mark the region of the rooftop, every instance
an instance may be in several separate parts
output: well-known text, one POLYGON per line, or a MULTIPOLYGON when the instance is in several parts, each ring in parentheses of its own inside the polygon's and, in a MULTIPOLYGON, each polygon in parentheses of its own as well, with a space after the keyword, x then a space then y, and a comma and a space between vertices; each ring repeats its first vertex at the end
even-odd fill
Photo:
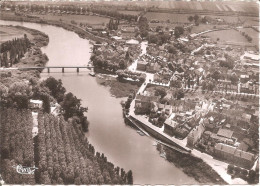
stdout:
POLYGON ((219 129, 218 133, 217 134, 218 136, 222 136, 227 138, 231 138, 233 134, 233 131, 226 129, 221 129, 223 128, 219 129))

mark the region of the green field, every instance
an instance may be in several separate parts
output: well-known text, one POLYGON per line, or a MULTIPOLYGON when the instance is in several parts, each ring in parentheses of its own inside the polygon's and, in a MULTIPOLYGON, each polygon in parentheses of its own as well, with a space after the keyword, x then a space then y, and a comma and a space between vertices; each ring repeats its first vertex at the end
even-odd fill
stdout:
POLYGON ((121 10, 117 12, 119 12, 119 13, 131 15, 136 15, 140 14, 140 11, 133 11, 125 10, 121 10))
POLYGON ((9 40, 11 40, 15 38, 20 38, 24 36, 25 33, 30 40, 32 37, 32 35, 27 32, 23 30, 21 30, 17 28, 9 26, 4 26, 0 25, 0 44, 9 40))
POLYGON ((171 23, 172 22, 177 22, 186 23, 184 22, 188 23, 189 22, 187 18, 191 15, 194 15, 192 14, 181 14, 165 13, 149 12, 144 15, 146 16, 149 21, 154 20, 165 21, 169 19, 171 23))
POLYGON ((250 36, 251 38, 252 36, 252 43, 255 45, 259 46, 259 32, 258 32, 251 28, 245 28, 241 29, 238 30, 242 30, 240 31, 244 32, 250 36))
POLYGON ((258 14, 258 7, 257 3, 253 2, 232 1, 228 1, 220 2, 221 1, 215 2, 211 2, 207 1, 203 2, 198 2, 192 1, 194 2, 188 1, 149 1, 149 4, 145 1, 133 1, 131 2, 125 2, 124 4, 134 5, 141 6, 158 8, 167 9, 172 9, 193 10, 201 11, 205 10, 209 11, 230 12, 248 12, 258 14))
POLYGON ((37 16, 44 19, 51 20, 59 21, 60 19, 64 22, 71 24, 72 19, 73 20, 77 23, 79 24, 80 23, 91 25, 99 25, 106 24, 108 23, 110 19, 105 17, 96 16, 84 15, 65 15, 61 16, 55 15, 35 15, 37 16))
POLYGON ((238 31, 234 30, 223 30, 219 31, 216 31, 204 34, 204 35, 209 37, 214 41, 216 41, 218 37, 220 39, 219 42, 222 43, 229 42, 249 44, 249 43, 245 37, 241 35, 238 31))

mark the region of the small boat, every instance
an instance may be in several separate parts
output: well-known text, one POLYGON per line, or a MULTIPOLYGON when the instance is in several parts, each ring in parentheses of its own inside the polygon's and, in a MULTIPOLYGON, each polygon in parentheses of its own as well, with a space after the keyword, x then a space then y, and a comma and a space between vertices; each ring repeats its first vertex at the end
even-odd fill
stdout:
POLYGON ((95 75, 95 73, 93 72, 91 72, 88 74, 94 77, 95 75))
POLYGON ((137 133, 142 136, 146 135, 142 132, 143 131, 138 130, 137 133))
POLYGON ((165 160, 166 158, 166 153, 164 152, 163 151, 160 155, 160 157, 164 158, 165 160))

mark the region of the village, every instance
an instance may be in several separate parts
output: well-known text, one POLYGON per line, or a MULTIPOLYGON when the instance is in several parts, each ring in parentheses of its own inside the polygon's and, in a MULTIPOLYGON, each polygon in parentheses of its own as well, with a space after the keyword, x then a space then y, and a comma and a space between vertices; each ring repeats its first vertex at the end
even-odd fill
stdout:
POLYGON ((140 71, 153 74, 153 79, 149 79, 146 86, 143 90, 138 92, 133 102, 134 107, 130 107, 130 116, 144 123, 151 124, 156 127, 157 131, 165 133, 169 139, 179 139, 182 145, 184 145, 189 149, 195 149, 203 153, 209 154, 213 158, 230 164, 227 168, 227 172, 235 177, 239 177, 246 179, 249 175, 248 170, 257 170, 259 149, 259 137, 258 132, 259 122, 259 109, 258 102, 259 88, 258 55, 251 51, 244 51, 240 48, 222 47, 217 46, 207 38, 200 38, 190 41, 186 38, 182 40, 189 46, 194 43, 205 43, 197 49, 192 50, 191 55, 179 52, 178 58, 174 61, 172 61, 173 56, 167 51, 167 44, 162 46, 148 45, 147 50, 147 54, 142 55, 137 61, 137 71, 140 71))

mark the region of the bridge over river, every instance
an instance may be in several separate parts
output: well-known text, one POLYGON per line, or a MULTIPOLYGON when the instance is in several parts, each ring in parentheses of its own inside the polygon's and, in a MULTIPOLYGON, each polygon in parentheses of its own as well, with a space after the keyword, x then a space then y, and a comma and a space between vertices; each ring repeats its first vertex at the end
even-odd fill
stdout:
POLYGON ((0 70, 23 70, 21 71, 28 70, 42 70, 47 69, 47 72, 50 73, 51 69, 61 69, 61 72, 64 73, 65 71, 65 69, 76 69, 76 72, 79 72, 81 68, 82 69, 88 69, 90 70, 94 68, 94 66, 88 65, 86 66, 54 66, 38 67, 16 67, 4 68, 0 68, 0 70))

